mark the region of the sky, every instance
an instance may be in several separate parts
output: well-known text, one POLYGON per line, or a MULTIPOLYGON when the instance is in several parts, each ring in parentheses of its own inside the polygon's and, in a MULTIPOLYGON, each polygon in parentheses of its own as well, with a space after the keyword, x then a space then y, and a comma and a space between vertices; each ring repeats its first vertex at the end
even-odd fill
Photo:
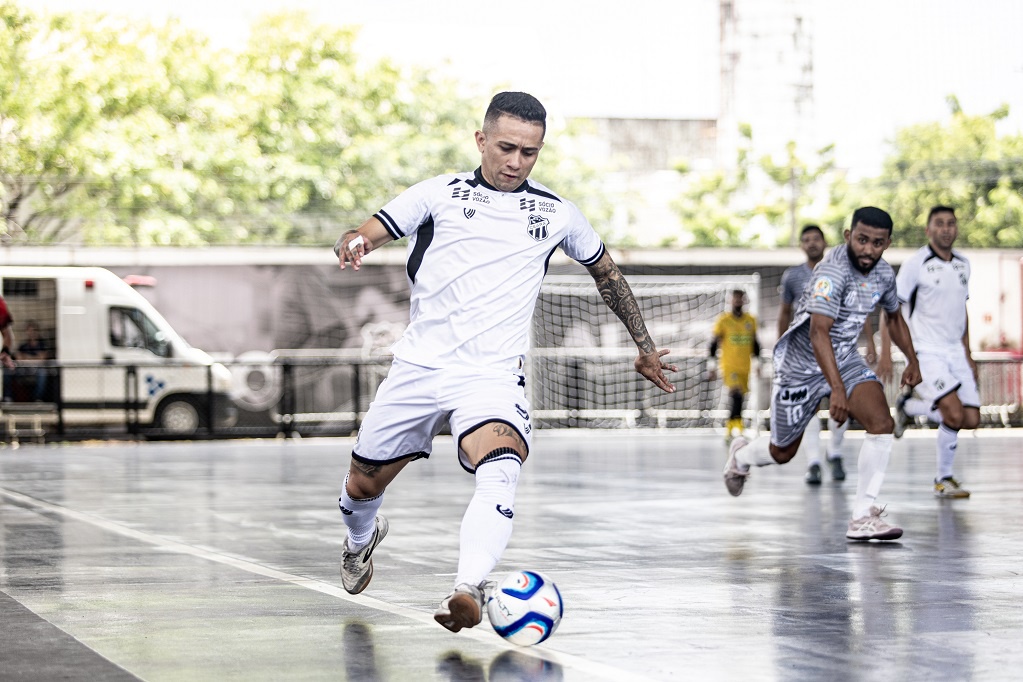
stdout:
MULTIPOLYGON (((25 5, 35 9, 100 11, 160 21, 170 14, 209 35, 216 45, 243 45, 251 20, 266 12, 303 8, 320 22, 361 26, 359 49, 369 58, 386 56, 398 62, 442 68, 469 84, 526 90, 538 96, 554 116, 665 118, 716 118, 719 110, 718 0, 644 0, 638 4, 614 0, 519 0, 515 3, 455 2, 448 0, 248 0, 243 3, 221 0, 176 0, 172 3, 128 0, 32 0, 25 5)), ((1008 103, 1011 116, 999 126, 1002 133, 1023 133, 1023 0, 804 0, 812 15, 815 131, 819 145, 835 143, 838 163, 856 174, 870 174, 878 167, 897 128, 917 122, 948 120, 947 95, 956 95, 967 114, 984 114, 1008 103)))

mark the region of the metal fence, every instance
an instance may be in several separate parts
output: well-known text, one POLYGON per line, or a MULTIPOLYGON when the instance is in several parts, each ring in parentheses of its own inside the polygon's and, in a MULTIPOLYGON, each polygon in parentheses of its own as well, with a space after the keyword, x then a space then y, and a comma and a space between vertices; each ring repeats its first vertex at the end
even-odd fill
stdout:
MULTIPOLYGON (((390 355, 348 351, 279 351, 259 360, 235 360, 204 367, 171 362, 125 365, 53 362, 19 373, 6 372, 0 414, 5 441, 105 438, 216 438, 348 435, 355 433, 391 363, 390 355), (36 393, 38 378, 45 377, 45 391, 36 393)), ((728 413, 719 383, 704 380, 705 358, 679 358, 678 363, 688 390, 664 395, 633 372, 632 357, 597 358, 565 352, 533 359, 527 380, 538 428, 708 427, 721 425, 728 413), (550 389, 555 374, 558 391, 550 389)), ((1023 359, 1008 355, 977 353, 983 427, 1023 426, 1023 359)), ((767 424, 771 361, 767 358, 755 392, 746 412, 747 421, 761 428, 767 424)), ((897 380, 884 387, 891 405, 899 392, 897 380)), ((895 376, 901 375, 902 361, 896 357, 895 376)))

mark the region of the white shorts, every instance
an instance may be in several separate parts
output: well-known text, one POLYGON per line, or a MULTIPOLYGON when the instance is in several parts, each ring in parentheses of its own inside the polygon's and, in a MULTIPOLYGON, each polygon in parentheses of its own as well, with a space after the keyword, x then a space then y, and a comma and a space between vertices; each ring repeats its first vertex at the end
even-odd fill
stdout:
POLYGON ((386 464, 409 458, 426 458, 431 454, 433 440, 447 422, 458 447, 459 462, 469 473, 474 471, 460 446, 462 439, 486 423, 501 422, 516 430, 529 450, 531 441, 530 405, 526 397, 524 376, 516 373, 489 369, 430 369, 395 359, 386 378, 381 384, 360 428, 352 456, 355 460, 372 464, 386 464))
POLYGON ((914 390, 923 399, 931 404, 931 408, 935 409, 939 400, 952 392, 956 392, 963 406, 976 408, 980 407, 979 393, 975 378, 969 364, 966 359, 965 349, 960 345, 941 351, 916 351, 923 381, 914 390))

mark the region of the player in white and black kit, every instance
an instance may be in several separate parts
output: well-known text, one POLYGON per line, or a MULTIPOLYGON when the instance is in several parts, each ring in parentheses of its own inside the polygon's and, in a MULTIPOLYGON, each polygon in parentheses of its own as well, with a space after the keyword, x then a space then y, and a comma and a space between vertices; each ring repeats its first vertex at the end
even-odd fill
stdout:
MULTIPOLYGON (((774 374, 769 436, 762 436, 749 443, 742 439, 733 440, 724 472, 725 486, 734 497, 741 494, 751 467, 787 463, 795 455, 807 424, 814 418, 821 399, 830 395, 830 414, 840 423, 852 416, 862 424, 867 433, 859 454, 857 490, 846 538, 862 541, 898 539, 903 531, 882 521, 883 508, 875 505, 891 453, 893 422, 880 382, 858 352, 857 341, 865 321, 877 304, 892 313, 899 311, 893 268, 880 257, 891 242, 892 220, 886 212, 874 207, 861 207, 852 214, 851 229, 845 231, 846 248, 833 248, 818 265, 800 300, 794 320, 774 348, 774 374)), ((899 314, 888 317, 889 333, 906 355, 908 364, 901 381, 908 386, 920 383, 919 372, 909 329, 899 314)))
MULTIPOLYGON (((910 417, 925 416, 939 424, 937 440, 937 469, 934 485, 934 495, 944 498, 964 498, 970 495, 953 475, 953 466, 960 429, 975 429, 980 423, 980 405, 976 365, 971 354, 966 303, 969 296, 970 263, 964 256, 952 248, 958 234, 958 224, 953 208, 937 205, 929 211, 926 232, 929 243, 907 259, 900 268, 897 278, 898 294, 913 337, 923 379, 912 394, 901 395, 896 403, 895 437, 900 438, 910 417)), ((882 340, 882 359, 890 365, 890 344, 882 340)))
POLYGON ((546 111, 539 101, 526 93, 506 92, 495 95, 475 136, 482 163, 475 171, 441 176, 411 186, 357 229, 343 234, 335 246, 342 271, 349 263, 358 271, 366 254, 390 241, 409 236, 407 270, 410 292, 410 322, 402 338, 393 346, 394 361, 361 426, 339 503, 348 532, 343 549, 341 576, 346 591, 359 594, 372 579, 372 553, 388 531, 387 519, 377 513, 386 487, 410 461, 430 456, 434 437, 449 424, 461 465, 475 476, 475 491, 461 523, 459 559, 454 590, 439 606, 434 619, 453 632, 482 622, 487 577, 500 558, 511 535, 515 493, 521 465, 528 455, 532 432, 523 371, 530 321, 550 257, 558 247, 589 270, 604 301, 626 325, 639 350, 635 369, 665 392, 675 391, 663 372, 678 369, 661 361, 669 350, 658 350, 649 334, 631 289, 590 224, 574 205, 528 178, 544 142, 546 111))

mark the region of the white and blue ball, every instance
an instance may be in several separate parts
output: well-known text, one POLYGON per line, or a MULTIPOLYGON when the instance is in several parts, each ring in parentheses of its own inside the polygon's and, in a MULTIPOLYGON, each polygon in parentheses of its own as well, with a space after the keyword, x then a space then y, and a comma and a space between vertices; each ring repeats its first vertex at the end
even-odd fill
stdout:
POLYGON ((516 645, 525 646, 537 644, 549 638, 557 628, 563 615, 563 605, 561 595, 555 583, 543 574, 534 571, 524 570, 510 573, 493 590, 487 604, 489 619, 496 632, 502 637, 516 645))

